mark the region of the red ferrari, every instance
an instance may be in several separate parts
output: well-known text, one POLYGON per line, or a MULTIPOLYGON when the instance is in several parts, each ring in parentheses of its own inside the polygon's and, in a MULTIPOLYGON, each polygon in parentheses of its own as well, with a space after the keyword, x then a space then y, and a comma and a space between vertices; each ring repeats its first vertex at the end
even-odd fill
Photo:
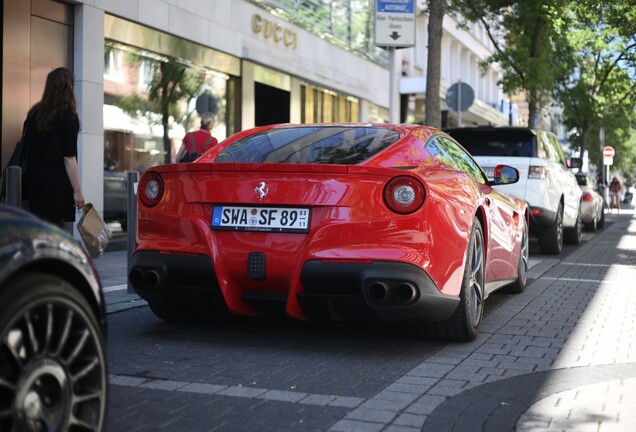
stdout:
POLYGON ((421 335, 455 341, 470 341, 477 336, 483 316, 485 298, 495 290, 504 287, 515 293, 524 290, 528 272, 528 210, 525 202, 494 189, 492 185, 514 183, 520 178, 516 168, 498 165, 490 182, 475 161, 456 141, 438 129, 414 125, 360 124, 282 124, 256 128, 233 135, 191 163, 155 166, 142 173, 138 188, 138 231, 128 279, 157 316, 168 321, 205 321, 227 312, 250 316, 285 315, 304 320, 331 319, 407 321, 414 324, 421 335))

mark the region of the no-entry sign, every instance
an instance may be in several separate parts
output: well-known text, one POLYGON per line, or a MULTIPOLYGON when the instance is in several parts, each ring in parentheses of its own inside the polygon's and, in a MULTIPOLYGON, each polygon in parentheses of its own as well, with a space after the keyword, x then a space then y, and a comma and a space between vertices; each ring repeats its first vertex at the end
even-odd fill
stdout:
POLYGON ((605 146, 604 148, 603 146, 603 157, 606 158, 613 158, 615 154, 615 151, 613 147, 609 146, 605 146))

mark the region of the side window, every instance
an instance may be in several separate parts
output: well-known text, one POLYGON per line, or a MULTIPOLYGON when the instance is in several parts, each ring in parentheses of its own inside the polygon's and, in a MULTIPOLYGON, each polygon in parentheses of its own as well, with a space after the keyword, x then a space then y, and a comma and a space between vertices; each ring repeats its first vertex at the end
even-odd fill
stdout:
POLYGON ((430 141, 430 145, 426 148, 437 157, 437 158, 458 170, 466 173, 473 177, 478 183, 486 183, 487 180, 478 165, 466 151, 458 144, 454 141, 446 137, 441 136, 437 136, 430 141), (432 148, 436 153, 433 153, 432 148), (443 155, 441 158, 439 155, 443 155))
POLYGON ((561 147, 561 144, 555 135, 550 134, 550 138, 554 141, 554 148, 557 154, 558 160, 560 164, 567 168, 568 165, 565 159, 565 155, 563 152, 563 147, 561 147))
POLYGON ((467 152, 458 144, 454 141, 448 138, 442 138, 441 140, 447 148, 449 152, 456 156, 456 158, 461 170, 469 174, 479 183, 486 183, 487 181, 480 167, 473 159, 468 152, 467 152))
POLYGON ((558 157, 556 153, 554 147, 554 143, 550 139, 548 135, 543 131, 538 131, 537 138, 540 144, 540 148, 544 148, 544 156, 543 158, 549 161, 553 162, 558 163, 558 157))
POLYGON ((562 147, 556 136, 550 133, 545 133, 547 138, 550 146, 554 155, 554 159, 550 158, 558 163, 567 168, 567 165, 564 153, 563 152, 562 147))
POLYGON ((448 152, 444 145, 439 136, 436 136, 429 140, 425 147, 434 157, 443 162, 458 170, 462 170, 461 169, 453 158, 448 152))

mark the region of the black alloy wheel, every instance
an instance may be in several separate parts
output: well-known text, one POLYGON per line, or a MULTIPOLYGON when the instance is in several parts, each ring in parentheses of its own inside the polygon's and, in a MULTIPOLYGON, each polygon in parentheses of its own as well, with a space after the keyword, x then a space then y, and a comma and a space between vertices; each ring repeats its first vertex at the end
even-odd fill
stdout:
POLYGON ((67 282, 57 277, 39 273, 32 273, 10 281, 0 295, 1 310, 0 315, 0 431, 100 431, 104 429, 107 403, 108 379, 103 337, 94 313, 87 302, 77 290, 67 282))

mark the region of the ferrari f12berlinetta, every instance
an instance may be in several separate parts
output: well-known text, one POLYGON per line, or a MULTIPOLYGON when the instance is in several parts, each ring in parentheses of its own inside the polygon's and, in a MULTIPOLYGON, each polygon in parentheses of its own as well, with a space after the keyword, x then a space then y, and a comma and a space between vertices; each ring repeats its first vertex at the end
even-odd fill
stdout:
POLYGON ((229 137, 191 163, 154 166, 143 173, 138 186, 138 229, 129 275, 132 286, 158 317, 170 321, 197 321, 217 318, 228 312, 250 316, 285 315, 304 320, 323 319, 379 320, 411 322, 423 336, 466 342, 477 336, 483 316, 485 298, 499 287, 520 293, 526 285, 528 266, 528 210, 524 201, 494 189, 494 185, 519 181, 517 169, 503 165, 496 167, 491 181, 472 158, 452 137, 437 129, 415 125, 359 124, 282 124, 254 128, 229 137))

